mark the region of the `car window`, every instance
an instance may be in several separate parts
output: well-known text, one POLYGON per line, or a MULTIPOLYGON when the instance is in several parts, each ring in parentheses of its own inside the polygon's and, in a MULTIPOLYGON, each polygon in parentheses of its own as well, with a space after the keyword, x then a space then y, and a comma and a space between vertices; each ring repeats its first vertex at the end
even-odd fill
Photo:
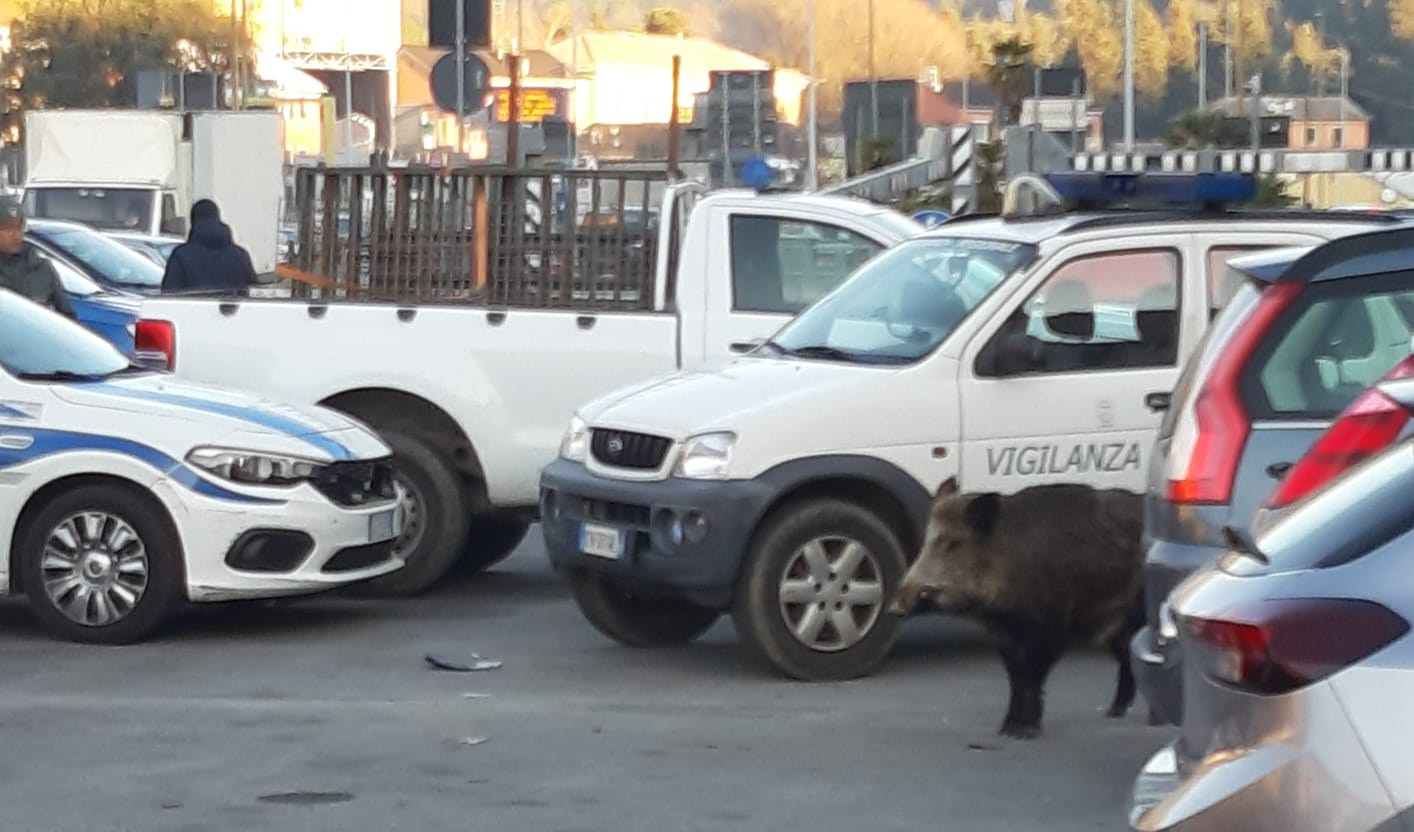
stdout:
POLYGON ((1181 278, 1179 253, 1171 249, 1146 249, 1081 256, 1060 265, 992 337, 977 368, 980 375, 1027 373, 1060 373, 1152 367, 1171 367, 1177 365, 1181 278))
POLYGON ((160 223, 160 233, 183 236, 187 233, 187 223, 185 218, 178 215, 175 200, 172 194, 164 194, 162 198, 162 211, 160 223))
POLYGON ((46 232, 43 236, 47 242, 109 281, 124 285, 139 287, 157 287, 161 285, 163 268, 124 245, 101 234, 86 229, 65 228, 46 232))
POLYGON ((1209 320, 1213 319, 1243 285, 1246 279, 1243 274, 1228 265, 1229 260, 1240 255, 1272 248, 1272 246, 1255 245, 1237 246, 1219 246, 1210 247, 1207 253, 1205 267, 1205 278, 1209 310, 1209 320))
POLYGON ((1339 281, 1332 287, 1309 290, 1277 324, 1249 366, 1245 397, 1254 418, 1327 419, 1340 412, 1356 395, 1377 381, 1397 363, 1410 355, 1414 321, 1406 312, 1414 303, 1414 273, 1393 280, 1373 278, 1339 281), (1378 288, 1369 281, 1378 280, 1378 288))
POLYGON ((53 264, 62 286, 67 294, 79 297, 87 297, 99 294, 104 291, 102 287, 82 272, 62 260, 45 254, 48 260, 53 264))
POLYGON ((81 376, 101 377, 125 371, 129 360, 110 343, 84 327, 48 309, 6 290, 0 290, 0 368, 14 375, 70 373, 81 376))
POLYGON ((880 243, 834 225, 774 217, 737 215, 731 218, 733 308, 737 311, 765 312, 794 314, 829 293, 859 266, 883 249, 880 243))

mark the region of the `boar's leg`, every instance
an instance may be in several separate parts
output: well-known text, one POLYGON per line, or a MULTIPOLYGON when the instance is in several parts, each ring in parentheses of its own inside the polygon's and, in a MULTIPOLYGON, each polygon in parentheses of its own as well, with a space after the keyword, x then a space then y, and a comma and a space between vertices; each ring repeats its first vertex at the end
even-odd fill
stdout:
POLYGON ((1108 646, 1119 666, 1116 689, 1113 700, 1106 714, 1111 718, 1124 717, 1133 703, 1136 693, 1136 684, 1130 663, 1129 646, 1134 636, 1143 625, 1145 614, 1140 597, 1130 608, 1123 627, 1110 640, 1108 646))
POLYGON ((1021 739, 1029 739, 1039 736, 1043 714, 1044 684, 1051 670, 1067 646, 1067 636, 1062 630, 1037 623, 1012 619, 998 624, 995 629, 1000 638, 1000 651, 1007 672, 1010 689, 1010 699, 1007 712, 999 732, 1003 735, 1021 739))

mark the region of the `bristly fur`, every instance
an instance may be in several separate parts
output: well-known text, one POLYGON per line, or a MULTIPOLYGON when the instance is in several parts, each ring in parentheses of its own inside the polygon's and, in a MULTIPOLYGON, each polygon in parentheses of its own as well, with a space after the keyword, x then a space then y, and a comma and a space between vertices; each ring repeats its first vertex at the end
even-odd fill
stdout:
POLYGON ((1044 682, 1056 660, 1076 642, 1106 646, 1120 665, 1110 716, 1124 716, 1134 699, 1135 687, 1128 659, 1128 642, 1143 623, 1141 579, 1143 509, 1141 496, 1121 489, 1099 489, 1079 484, 1050 484, 1030 487, 1011 495, 959 493, 954 479, 940 487, 934 502, 922 552, 905 577, 890 609, 895 615, 909 615, 922 605, 978 619, 997 637, 1011 688, 1011 702, 1000 732, 1010 736, 1030 738, 1040 733, 1044 682))

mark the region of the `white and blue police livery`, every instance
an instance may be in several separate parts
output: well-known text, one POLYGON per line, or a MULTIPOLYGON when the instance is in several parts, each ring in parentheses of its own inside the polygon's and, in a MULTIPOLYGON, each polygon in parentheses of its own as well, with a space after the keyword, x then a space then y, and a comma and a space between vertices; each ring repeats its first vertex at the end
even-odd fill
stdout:
POLYGON ((180 603, 304 594, 377 577, 403 565, 395 551, 403 526, 403 493, 393 480, 390 448, 367 428, 341 414, 319 407, 290 407, 231 392, 176 381, 168 375, 136 367, 107 342, 79 326, 12 293, 0 289, 0 554, 0 594, 26 594, 40 619, 54 632, 77 641, 127 643, 149 636, 180 603))

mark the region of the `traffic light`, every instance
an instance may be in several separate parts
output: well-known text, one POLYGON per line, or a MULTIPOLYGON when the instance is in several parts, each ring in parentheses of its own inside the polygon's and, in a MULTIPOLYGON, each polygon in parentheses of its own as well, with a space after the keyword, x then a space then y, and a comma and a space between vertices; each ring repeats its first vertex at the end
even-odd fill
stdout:
POLYGON ((455 49, 457 36, 456 25, 457 1, 463 4, 465 49, 489 48, 491 44, 491 19, 490 0, 428 0, 428 24, 429 46, 455 49))

